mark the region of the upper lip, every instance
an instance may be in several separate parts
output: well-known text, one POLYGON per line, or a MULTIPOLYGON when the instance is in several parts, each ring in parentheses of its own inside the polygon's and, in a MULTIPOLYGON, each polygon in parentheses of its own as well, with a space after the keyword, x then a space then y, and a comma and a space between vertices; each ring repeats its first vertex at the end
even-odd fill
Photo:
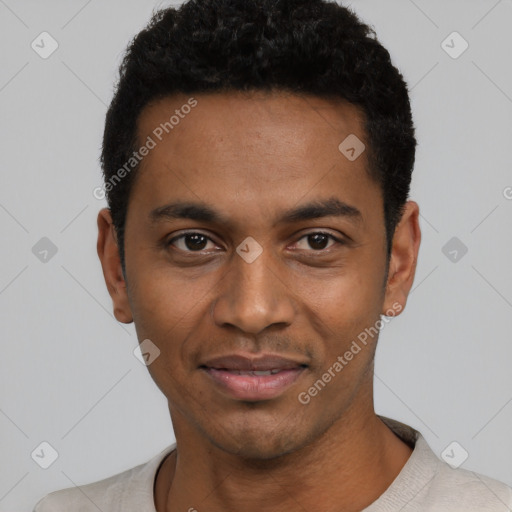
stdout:
POLYGON ((305 363, 275 355, 269 354, 264 354, 257 357, 251 357, 235 354, 209 359, 199 366, 217 369, 249 371, 264 371, 278 369, 282 370, 299 368, 308 366, 305 363))

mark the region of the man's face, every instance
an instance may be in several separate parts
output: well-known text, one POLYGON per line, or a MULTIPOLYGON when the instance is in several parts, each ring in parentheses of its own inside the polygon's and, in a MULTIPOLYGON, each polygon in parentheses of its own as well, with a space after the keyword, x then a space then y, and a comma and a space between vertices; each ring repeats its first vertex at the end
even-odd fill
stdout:
POLYGON ((351 162, 337 146, 352 133, 364 142, 363 120, 354 106, 292 95, 259 93, 251 95, 223 94, 194 96, 198 104, 190 109, 180 109, 190 98, 178 95, 155 102, 144 110, 138 124, 139 143, 145 143, 149 135, 157 144, 144 159, 131 194, 125 229, 126 278, 129 307, 117 318, 133 318, 139 340, 150 339, 161 353, 148 367, 153 378, 168 400, 176 431, 192 430, 227 452, 255 458, 269 458, 293 451, 316 439, 347 411, 371 405, 372 365, 377 335, 345 364, 316 394, 303 395, 346 353, 361 332, 375 324, 392 303, 385 293, 386 245, 381 189, 365 173, 366 153, 351 162), (172 215, 152 213, 175 202, 210 209, 220 221, 194 208, 172 208, 172 215), (168 134, 157 129, 178 109, 183 114, 168 134), (255 368, 265 372, 260 375, 252 373, 255 368))

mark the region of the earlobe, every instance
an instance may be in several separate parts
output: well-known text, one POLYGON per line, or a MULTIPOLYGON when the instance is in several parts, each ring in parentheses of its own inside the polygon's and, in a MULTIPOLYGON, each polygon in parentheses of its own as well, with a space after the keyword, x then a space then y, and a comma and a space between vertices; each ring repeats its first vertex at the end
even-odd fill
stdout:
POLYGON ((120 322, 125 323, 131 323, 133 319, 128 299, 126 283, 123 276, 116 235, 110 212, 107 207, 99 211, 98 218, 97 217, 98 230, 97 251, 101 264, 106 285, 113 302, 113 310, 115 318, 120 322))
POLYGON ((396 228, 394 235, 389 267, 389 271, 384 300, 382 314, 389 316, 395 316, 401 313, 405 307, 410 290, 414 280, 417 263, 419 248, 421 240, 421 233, 419 225, 419 207, 417 203, 413 201, 407 201, 404 212, 400 221, 396 228))

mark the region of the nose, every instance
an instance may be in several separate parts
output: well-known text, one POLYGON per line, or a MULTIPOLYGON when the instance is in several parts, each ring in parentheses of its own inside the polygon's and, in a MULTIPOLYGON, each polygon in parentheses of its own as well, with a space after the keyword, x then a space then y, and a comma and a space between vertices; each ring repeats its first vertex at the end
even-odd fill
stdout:
POLYGON ((295 312, 293 295, 284 278, 279 275, 279 266, 272 263, 270 251, 265 250, 250 264, 237 254, 234 255, 232 265, 220 283, 219 294, 212 307, 213 318, 216 325, 222 327, 233 326, 248 334, 257 334, 266 329, 270 326, 280 324, 280 327, 291 325, 295 312))

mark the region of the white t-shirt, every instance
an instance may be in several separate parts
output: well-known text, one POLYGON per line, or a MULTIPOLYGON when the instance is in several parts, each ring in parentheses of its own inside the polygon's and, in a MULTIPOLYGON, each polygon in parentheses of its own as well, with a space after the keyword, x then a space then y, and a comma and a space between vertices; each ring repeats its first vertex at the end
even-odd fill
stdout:
MULTIPOLYGON (((360 512, 512 512, 512 489, 499 481, 460 468, 454 469, 435 455, 419 432, 406 425, 387 418, 380 418, 402 439, 414 449, 406 464, 387 490, 375 502, 360 512)), ((156 473, 164 458, 177 446, 173 443, 145 463, 103 480, 83 486, 69 488, 51 493, 40 500, 34 508, 34 512, 127 512, 156 512, 153 490, 156 473)))

